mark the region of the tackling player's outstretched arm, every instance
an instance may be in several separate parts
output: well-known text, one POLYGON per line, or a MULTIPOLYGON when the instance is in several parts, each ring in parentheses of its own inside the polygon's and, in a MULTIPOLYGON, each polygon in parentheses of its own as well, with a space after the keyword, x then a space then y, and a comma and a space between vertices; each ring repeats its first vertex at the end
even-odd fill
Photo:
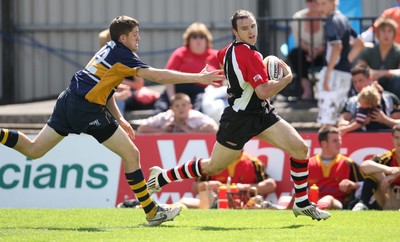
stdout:
POLYGON ((138 76, 163 84, 168 84, 191 83, 195 83, 195 82, 207 85, 212 85, 217 87, 221 86, 221 84, 225 77, 222 70, 216 70, 209 72, 204 70, 200 73, 187 73, 164 69, 158 69, 150 67, 151 68, 137 68, 137 76, 138 76))

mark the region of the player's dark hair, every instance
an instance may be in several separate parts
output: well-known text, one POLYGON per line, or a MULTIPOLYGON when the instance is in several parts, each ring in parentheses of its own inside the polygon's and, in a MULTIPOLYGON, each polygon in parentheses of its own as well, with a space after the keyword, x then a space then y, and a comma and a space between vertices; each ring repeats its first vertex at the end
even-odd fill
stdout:
POLYGON ((363 74, 365 76, 369 78, 370 76, 370 69, 367 65, 362 64, 354 66, 351 70, 351 75, 354 76, 359 74, 363 74))
POLYGON ((333 126, 324 126, 326 127, 322 127, 318 132, 318 140, 320 144, 323 141, 327 141, 328 139, 328 135, 331 133, 335 133, 339 134, 340 132, 338 128, 333 126))
POLYGON ((112 21, 109 28, 110 32, 111 39, 114 41, 118 41, 119 37, 122 35, 126 35, 130 32, 137 26, 139 26, 139 22, 135 19, 131 17, 122 15, 115 18, 112 21))
POLYGON ((235 12, 231 18, 231 20, 232 28, 237 31, 237 20, 242 19, 251 18, 255 19, 255 17, 253 13, 247 10, 243 10, 242 9, 235 11, 235 12))

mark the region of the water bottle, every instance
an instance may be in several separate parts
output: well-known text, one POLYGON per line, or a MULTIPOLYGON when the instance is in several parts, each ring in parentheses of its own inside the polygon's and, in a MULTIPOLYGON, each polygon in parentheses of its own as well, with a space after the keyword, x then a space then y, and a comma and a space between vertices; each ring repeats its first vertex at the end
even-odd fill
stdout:
POLYGON ((227 209, 228 207, 227 190, 227 186, 224 184, 220 186, 218 192, 218 209, 227 209))
POLYGON ((315 203, 316 205, 319 199, 319 189, 317 185, 315 184, 313 184, 309 189, 309 193, 308 195, 309 201, 315 203))

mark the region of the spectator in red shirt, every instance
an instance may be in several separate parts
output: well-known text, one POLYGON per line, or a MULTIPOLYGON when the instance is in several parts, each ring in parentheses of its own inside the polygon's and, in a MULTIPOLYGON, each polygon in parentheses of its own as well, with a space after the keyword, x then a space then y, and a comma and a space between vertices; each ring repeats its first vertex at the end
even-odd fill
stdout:
MULTIPOLYGON (((167 69, 191 73, 198 73, 208 64, 207 71, 219 69, 219 66, 216 54, 218 50, 212 49, 212 43, 213 37, 206 25, 200 22, 195 22, 187 28, 183 35, 183 45, 175 50, 170 57, 165 67, 167 69)), ((194 110, 201 111, 202 95, 206 86, 199 84, 167 84, 165 90, 161 95, 159 99, 155 102, 154 107, 155 114, 168 110, 172 96, 176 93, 184 93, 189 95, 194 110)))

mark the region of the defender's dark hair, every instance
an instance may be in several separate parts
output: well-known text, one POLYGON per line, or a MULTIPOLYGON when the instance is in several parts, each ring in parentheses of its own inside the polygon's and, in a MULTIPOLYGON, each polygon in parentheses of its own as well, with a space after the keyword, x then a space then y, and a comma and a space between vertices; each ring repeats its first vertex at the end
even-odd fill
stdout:
POLYGON ((114 41, 118 41, 118 40, 120 36, 125 34, 126 35, 130 32, 137 26, 139 26, 139 22, 135 19, 131 17, 122 15, 115 18, 112 21, 109 28, 111 39, 114 41))

